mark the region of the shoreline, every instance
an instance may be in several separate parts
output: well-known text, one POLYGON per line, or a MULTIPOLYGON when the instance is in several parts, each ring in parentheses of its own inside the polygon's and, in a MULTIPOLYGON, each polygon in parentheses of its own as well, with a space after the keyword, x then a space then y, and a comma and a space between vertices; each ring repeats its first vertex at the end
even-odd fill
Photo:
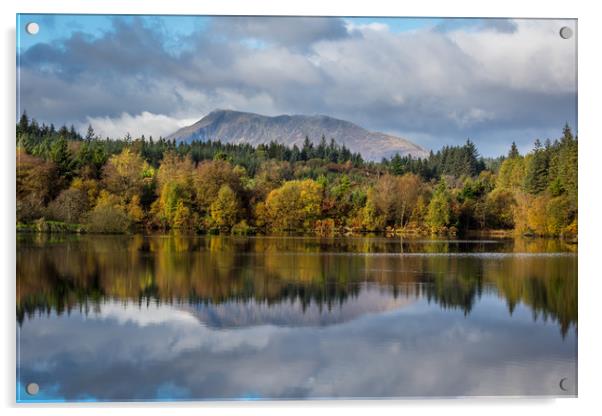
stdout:
POLYGON ((82 224, 73 224, 54 221, 43 221, 28 223, 17 223, 16 228, 16 234, 53 234, 66 235, 71 234, 84 235, 150 235, 159 234, 164 235, 175 234, 197 236, 219 235, 224 236, 303 236, 328 237, 367 237, 374 236, 390 238, 406 238, 411 239, 429 237, 436 239, 444 237, 453 239, 472 238, 484 238, 507 239, 515 238, 536 239, 547 239, 560 240, 570 244, 578 245, 578 235, 563 236, 520 234, 514 230, 498 229, 479 229, 460 232, 454 230, 450 232, 433 233, 426 230, 410 229, 404 230, 400 229, 368 230, 354 230, 343 228, 330 230, 326 232, 319 230, 290 230, 263 232, 255 230, 246 233, 224 232, 217 230, 204 230, 199 232, 175 229, 169 230, 151 230, 144 228, 122 233, 98 232, 88 232, 82 224))

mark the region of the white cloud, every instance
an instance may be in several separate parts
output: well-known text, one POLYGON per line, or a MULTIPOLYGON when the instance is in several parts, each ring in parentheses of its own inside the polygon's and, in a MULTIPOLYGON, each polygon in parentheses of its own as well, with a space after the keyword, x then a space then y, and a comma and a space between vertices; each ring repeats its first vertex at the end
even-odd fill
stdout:
POLYGON ((481 76, 493 84, 506 85, 517 89, 547 92, 574 92, 576 88, 576 49, 574 40, 564 40, 559 35, 560 26, 569 26, 576 32, 574 20, 541 20, 521 19, 516 21, 516 30, 510 34, 496 31, 480 31, 476 32, 457 30, 448 35, 477 65, 474 72, 480 72, 481 76))
POLYGON ((92 125, 97 135, 103 138, 107 136, 112 138, 123 137, 128 133, 134 138, 137 138, 144 134, 147 138, 152 135, 156 140, 160 136, 167 136, 180 128, 194 123, 198 119, 188 118, 176 118, 161 114, 154 114, 146 111, 136 115, 131 115, 124 112, 118 117, 113 118, 109 117, 88 117, 87 122, 80 125, 80 131, 85 131, 89 123, 92 125))
POLYGON ((389 31, 390 27, 385 23, 375 22, 360 24, 354 22, 348 19, 345 23, 345 27, 349 33, 358 32, 363 33, 367 31, 389 31))

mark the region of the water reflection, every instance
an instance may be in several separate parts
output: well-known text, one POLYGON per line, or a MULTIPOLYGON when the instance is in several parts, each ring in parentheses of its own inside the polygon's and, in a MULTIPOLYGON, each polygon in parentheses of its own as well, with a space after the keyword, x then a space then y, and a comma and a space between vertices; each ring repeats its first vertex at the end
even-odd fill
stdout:
MULTIPOLYGON (((38 236, 20 236, 17 257, 17 318, 19 323, 38 312, 48 313, 54 309, 59 314, 77 307, 86 308, 103 299, 133 300, 140 303, 156 300, 160 302, 217 305, 227 302, 251 302, 272 305, 298 302, 301 312, 313 303, 317 308, 329 310, 346 303, 349 298, 357 298, 363 283, 373 283, 390 293, 394 299, 423 297, 445 308, 459 309, 468 315, 484 290, 494 291, 506 301, 510 314, 520 302, 529 306, 534 317, 557 321, 563 334, 577 322, 577 256, 558 240, 410 241, 370 238, 343 239, 192 237, 183 236, 125 237, 106 236, 56 237, 38 236)), ((248 318, 255 324, 263 323, 258 317, 248 318)), ((376 309, 384 303, 375 300, 376 309)))
POLYGON ((406 241, 382 238, 312 238, 258 237, 254 238, 178 236, 66 236, 19 235, 17 255, 17 317, 19 328, 18 400, 36 399, 23 393, 23 383, 34 380, 43 387, 39 400, 145 400, 168 399, 440 396, 480 394, 545 395, 576 394, 577 258, 574 248, 553 240, 406 241), (568 392, 558 390, 559 375, 573 381, 568 392))

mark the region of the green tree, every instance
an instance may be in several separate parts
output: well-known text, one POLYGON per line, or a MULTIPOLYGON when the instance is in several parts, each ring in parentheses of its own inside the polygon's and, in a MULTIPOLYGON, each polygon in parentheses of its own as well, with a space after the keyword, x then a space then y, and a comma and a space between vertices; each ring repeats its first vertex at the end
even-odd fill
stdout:
POLYGON ((540 141, 536 140, 533 153, 528 156, 526 160, 525 178, 524 181, 526 190, 533 194, 538 194, 544 191, 548 185, 548 174, 549 162, 547 152, 542 146, 540 141))
POLYGON ((517 190, 522 188, 524 183, 525 167, 525 163, 524 158, 520 156, 515 156, 517 157, 508 158, 501 164, 496 183, 496 187, 498 188, 510 190, 517 190))
POLYGON ((511 159, 516 158, 520 156, 520 154, 517 147, 515 142, 513 140, 511 147, 511 148, 508 154, 508 158, 511 159))
POLYGON ((451 196, 447 187, 447 183, 442 179, 435 189, 428 207, 427 216, 427 223, 433 232, 437 232, 450 225, 451 215, 451 196))
POLYGON ((485 206, 486 226, 495 229, 512 229, 514 226, 514 208, 516 204, 513 193, 506 189, 497 188, 487 195, 485 202, 485 206))
POLYGON ((85 138, 85 141, 89 142, 97 137, 94 130, 91 124, 90 123, 89 126, 88 126, 85 138))
POLYGON ((24 111, 19 120, 16 131, 17 135, 18 139, 21 135, 26 134, 29 132, 29 119, 26 112, 24 111))
POLYGON ((67 179, 67 180, 71 179, 75 166, 75 162, 70 151, 69 152, 68 143, 66 139, 61 137, 51 143, 50 152, 50 159, 57 166, 59 175, 67 179))
POLYGON ((164 182, 161 189, 159 198, 151 205, 151 213, 158 225, 164 228, 190 228, 194 226, 195 222, 192 209, 191 210, 192 198, 190 188, 178 181, 164 182))

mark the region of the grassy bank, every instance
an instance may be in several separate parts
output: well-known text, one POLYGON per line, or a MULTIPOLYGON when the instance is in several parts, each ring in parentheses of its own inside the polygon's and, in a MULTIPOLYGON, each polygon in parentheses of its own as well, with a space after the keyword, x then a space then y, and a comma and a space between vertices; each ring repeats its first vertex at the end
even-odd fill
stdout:
MULTIPOLYGON (((234 227, 230 230, 222 228, 213 228, 206 230, 198 230, 192 234, 199 235, 236 235, 240 236, 293 234, 298 235, 314 235, 323 237, 375 235, 393 238, 405 237, 409 238, 428 237, 475 238, 499 238, 530 237, 534 238, 545 237, 529 234, 521 234, 511 229, 489 229, 469 230, 461 232, 454 228, 437 230, 439 232, 434 232, 425 228, 405 228, 407 229, 388 227, 381 230, 373 230, 369 231, 344 227, 287 230, 275 233, 245 225, 244 227, 234 227)), ((79 224, 56 221, 49 221, 42 218, 30 223, 17 223, 16 229, 18 233, 79 234, 83 233, 94 234, 122 234, 152 232, 141 227, 134 227, 122 232, 117 232, 108 229, 104 230, 90 229, 84 224, 79 224)), ((562 240, 572 244, 577 244, 577 235, 552 236, 551 238, 562 240)), ((168 232, 170 230, 162 230, 168 232)))
POLYGON ((38 233, 80 233, 85 232, 84 225, 68 223, 57 221, 48 221, 44 219, 40 219, 30 223, 17 223, 16 231, 25 233, 29 232, 38 233))

